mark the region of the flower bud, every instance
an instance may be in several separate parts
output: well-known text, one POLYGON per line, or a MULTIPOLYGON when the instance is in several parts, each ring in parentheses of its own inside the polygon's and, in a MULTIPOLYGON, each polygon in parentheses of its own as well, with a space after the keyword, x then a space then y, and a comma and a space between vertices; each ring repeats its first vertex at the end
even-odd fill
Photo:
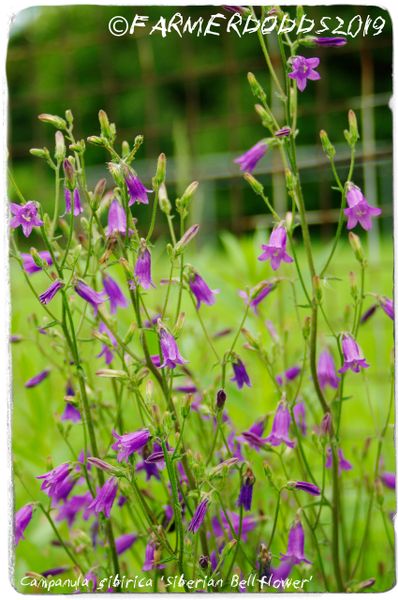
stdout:
POLYGON ((344 130, 344 135, 347 141, 350 146, 355 146, 359 138, 358 126, 356 116, 354 111, 350 109, 348 113, 349 130, 344 130))
POLYGON ((66 159, 63 162, 63 168, 65 176, 66 183, 67 183, 69 187, 73 188, 74 187, 75 177, 75 173, 74 168, 70 160, 66 159))
POLYGON ((161 153, 158 158, 157 167, 156 173, 153 181, 154 187, 158 187, 164 182, 166 174, 166 157, 164 153, 161 153))
POLYGON ((326 435, 330 435, 332 428, 332 419, 331 414, 330 412, 326 412, 323 417, 321 422, 321 426, 320 426, 322 434, 326 436, 326 435))
POLYGON ((247 76, 250 87, 253 94, 256 97, 264 104, 268 103, 267 102, 267 97, 262 87, 257 80, 253 73, 249 72, 247 76))
POLYGON ((261 120, 263 126, 269 128, 270 128, 273 122, 271 117, 267 110, 261 105, 256 103, 255 108, 255 109, 261 120))
POLYGON ((106 472, 112 472, 114 473, 119 470, 116 469, 110 464, 96 457, 88 457, 87 460, 88 463, 95 466, 100 469, 106 472))
POLYGON ((222 388, 217 391, 216 400, 216 406, 218 410, 222 410, 224 407, 226 401, 227 395, 226 397, 226 392, 222 388))
POLYGON ((67 129, 67 125, 66 121, 62 118, 56 115, 54 115, 43 113, 38 116, 38 119, 43 122, 48 123, 52 125, 58 129, 65 130, 67 129))
POLYGON ((124 140, 122 143, 122 156, 123 158, 127 158, 130 152, 130 146, 128 142, 129 141, 124 140))
POLYGON ((360 263, 363 263, 364 259, 364 255, 363 250, 360 239, 357 235, 352 232, 349 232, 348 236, 349 242, 356 258, 360 263))
POLYGON ((88 142, 95 145, 100 146, 104 146, 104 140, 99 136, 89 136, 87 139, 88 142))
POLYGON ((172 208, 171 204, 168 198, 167 191, 166 187, 164 183, 162 183, 159 188, 159 206, 161 211, 167 215, 170 215, 172 208))
POLYGON ((321 281, 319 276, 315 275, 313 277, 313 288, 316 300, 321 303, 322 298, 322 294, 321 281))
POLYGON ((264 189, 262 184, 254 177, 249 173, 244 173, 243 177, 249 184, 254 192, 259 195, 263 195, 263 193, 264 189))
POLYGON ((29 151, 31 155, 48 160, 50 156, 49 153, 48 149, 44 147, 45 148, 31 148, 29 151))
POLYGON ((179 208, 186 209, 188 206, 199 185, 199 184, 196 180, 189 185, 183 193, 181 197, 176 203, 177 208, 179 208))
POLYGON ((285 178, 287 187, 290 194, 295 192, 296 187, 296 179, 295 177, 289 169, 285 169, 285 178))
POLYGON ((190 227, 184 234, 180 240, 179 240, 175 246, 175 252, 178 253, 182 251, 185 247, 197 234, 199 230, 199 225, 195 224, 190 227))
POLYGON ((107 114, 104 110, 100 109, 98 115, 101 131, 102 136, 107 139, 111 139, 112 138, 112 134, 111 125, 108 118, 107 114))
POLYGON ((304 339, 308 339, 310 335, 311 327, 311 316, 310 318, 309 316, 305 318, 303 329, 303 335, 304 339))
POLYGON ((206 570, 208 568, 209 562, 209 557, 204 555, 201 555, 199 559, 199 566, 204 570, 206 570))
POLYGON ((330 142, 327 132, 321 129, 320 133, 320 137, 323 149, 326 155, 331 159, 335 156, 336 153, 335 148, 331 142, 330 142))
POLYGON ((65 142, 64 137, 61 131, 57 131, 55 135, 55 159, 58 161, 62 161, 65 157, 66 153, 65 142))
POLYGON ((101 178, 97 183, 94 189, 94 191, 91 204, 94 209, 98 208, 99 204, 100 203, 103 196, 106 188, 107 182, 105 178, 101 178))

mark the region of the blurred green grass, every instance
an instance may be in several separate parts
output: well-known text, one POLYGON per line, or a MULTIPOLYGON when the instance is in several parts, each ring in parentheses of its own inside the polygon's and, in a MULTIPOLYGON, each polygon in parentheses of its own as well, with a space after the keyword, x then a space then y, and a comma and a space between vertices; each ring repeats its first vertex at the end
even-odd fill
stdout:
MULTIPOLYGON (((17 265, 13 264, 11 270, 12 310, 12 334, 22 334, 24 341, 13 345, 13 455, 24 482, 36 498, 44 497, 34 477, 46 471, 49 456, 55 465, 70 458, 70 452, 58 432, 53 415, 63 411, 65 380, 55 368, 38 388, 24 389, 24 382, 50 364, 54 357, 60 364, 63 357, 55 355, 52 341, 46 336, 36 333, 35 316, 42 325, 43 311, 30 294, 17 265), (40 341, 41 351, 34 343, 40 341)), ((383 311, 379 310, 366 324, 360 327, 358 341, 371 367, 363 374, 348 374, 345 387, 348 398, 344 403, 341 437, 345 457, 354 465, 353 471, 343 474, 343 493, 347 530, 360 543, 368 499, 363 495, 357 529, 350 531, 354 508, 358 478, 373 477, 376 438, 385 419, 391 388, 390 374, 392 357, 393 325, 383 311), (373 438, 368 455, 363 461, 361 453, 367 438, 373 438)), ((197 253, 193 248, 187 258, 212 287, 220 290, 215 306, 201 308, 201 314, 211 334, 229 327, 238 328, 245 307, 237 291, 274 275, 268 264, 256 260, 265 232, 257 232, 254 236, 238 240, 228 233, 222 234, 223 248, 203 247, 197 253)), ((266 319, 271 319, 284 343, 284 356, 276 352, 276 373, 302 361, 302 340, 289 283, 283 282, 261 305, 259 318, 251 312, 245 327, 253 334, 260 336, 265 348, 271 352, 271 339, 264 324, 266 319)), ((240 391, 228 382, 226 408, 238 433, 275 409, 278 399, 274 386, 264 366, 252 352, 243 348, 244 340, 241 336, 236 348, 247 366, 253 385, 240 391)), ((330 272, 336 277, 323 287, 324 301, 332 324, 336 331, 346 330, 352 323, 349 272, 358 272, 358 266, 345 235, 336 253, 330 272)), ((54 535, 42 516, 37 515, 16 551, 15 580, 19 580, 27 570, 38 572, 67 563, 62 549, 49 545, 54 535)), ((210 389, 214 378, 214 357, 204 337, 188 295, 181 305, 186 317, 179 345, 202 390, 210 389)), ((363 570, 364 577, 379 576, 373 590, 383 591, 390 587, 394 579, 394 557, 388 555, 388 545, 379 511, 375 506, 372 523, 363 570)), ((376 262, 370 257, 364 290, 392 297, 392 240, 383 238, 381 248, 381 260, 376 262)), ((89 386, 100 391, 90 395, 91 401, 114 405, 111 383, 107 380, 98 381, 94 372, 104 364, 97 356, 101 344, 96 340, 83 343, 83 358, 88 366, 89 386)), ((263 456, 248 451, 257 479, 254 505, 268 517, 272 514, 274 499, 262 471, 263 456)), ((169 271, 160 240, 153 253, 153 269, 156 288, 147 294, 147 304, 155 312, 166 292, 159 282, 169 271)), ((200 424, 199 416, 192 411, 187 431, 188 443, 194 454, 204 454, 212 429, 208 421, 200 424), (207 434, 197 437, 199 425, 207 434)), ((322 415, 314 398, 307 368, 302 391, 306 405, 309 433, 320 421, 322 415)), ((293 504, 289 502, 282 509, 281 527, 274 551, 284 551, 288 525, 294 515, 293 504)), ((134 399, 125 395, 123 409, 126 430, 137 428, 140 422, 134 399)), ((392 424, 382 452, 385 470, 393 470, 395 464, 392 424)), ((140 573, 142 566, 134 553, 129 551, 122 559, 128 563, 128 574, 140 573)), ((119 311, 117 317, 118 331, 123 334, 131 323, 130 309, 119 311)), ((75 424, 69 441, 78 454, 83 445, 81 426, 75 424)), ((324 263, 331 245, 317 243, 314 253, 318 267, 324 263)), ((319 348, 334 344, 321 317, 319 331, 319 348)), ((15 479, 16 508, 30 500, 19 481, 15 479)), ((31 279, 39 293, 47 287, 46 278, 40 272, 31 279)), ((121 531, 132 531, 132 526, 125 513, 116 514, 121 531)), ((220 354, 229 349, 232 335, 214 341, 220 354)), ((319 480, 321 474, 320 458, 311 454, 311 465, 319 480)), ((385 506, 393 512, 395 504, 393 491, 385 493, 385 506)), ((292 478, 300 478, 295 461, 286 457, 292 478)), ((284 266, 278 274, 288 278, 296 275, 293 266, 284 266)), ((109 442, 109 435, 99 423, 98 428, 102 447, 109 442)), ((163 488, 156 482, 150 486, 155 497, 162 497, 163 488)), ((316 560, 308 533, 306 544, 308 557, 316 560)), ((314 581, 307 591, 322 591, 322 581, 314 581)), ((250 539, 260 541, 267 520, 250 539)), ((329 528, 329 513, 325 508, 322 520, 325 528, 329 528)), ((301 327, 309 309, 299 308, 301 327)), ((85 327, 81 335, 86 339, 91 337, 92 329, 85 327)), ((145 539, 136 544, 142 560, 145 539)), ((204 404, 211 407, 212 397, 205 393, 204 404)), ((298 259, 305 260, 302 249, 297 242, 298 259)), ((374 302, 367 297, 364 304, 364 311, 374 302)), ((71 304, 82 307, 82 301, 76 297, 71 304)), ((304 298, 298 292, 298 304, 304 304, 304 298)), ((308 438, 305 444, 309 452, 312 447, 308 438)), ((55 312, 58 308, 56 299, 51 305, 55 312)), ((117 277, 121 283, 124 276, 120 271, 117 277)), ((60 531, 66 531, 66 525, 62 522, 60 531)), ((117 274, 118 266, 109 272, 117 274)))

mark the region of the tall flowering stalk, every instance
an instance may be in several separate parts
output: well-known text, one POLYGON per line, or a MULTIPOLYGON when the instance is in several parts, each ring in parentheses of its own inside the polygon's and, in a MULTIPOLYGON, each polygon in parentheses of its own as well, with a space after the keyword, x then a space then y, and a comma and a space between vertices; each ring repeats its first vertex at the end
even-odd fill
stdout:
MULTIPOLYGON (((387 519, 381 498, 395 488, 395 474, 383 467, 382 452, 390 417, 392 397, 377 445, 374 469, 359 486, 358 505, 366 492, 370 496, 357 550, 347 529, 345 483, 358 477, 358 465, 343 427, 345 404, 350 398, 349 383, 364 381, 373 368, 363 352, 362 330, 367 327, 365 277, 367 263, 360 239, 380 214, 353 182, 355 150, 359 135, 355 115, 350 110, 348 128, 344 133, 352 158, 343 179, 334 166, 335 149, 324 130, 319 136, 341 198, 338 227, 322 266, 315 254, 296 154, 299 141, 298 102, 327 73, 319 51, 337 52, 346 40, 277 34, 283 78, 276 72, 268 52, 267 37, 258 30, 259 44, 282 110, 276 115, 267 101, 273 90, 264 90, 252 72, 247 76, 265 132, 260 130, 252 146, 235 160, 253 191, 262 198, 275 223, 257 251, 259 274, 257 281, 241 281, 233 292, 240 311, 225 327, 216 321, 228 302, 221 276, 220 289, 211 289, 212 277, 194 250, 201 226, 189 220, 199 183, 193 182, 176 198, 168 198, 165 154, 160 155, 151 181, 146 181, 135 162, 144 138, 137 134, 132 144, 118 140, 116 127, 102 109, 99 113, 99 131, 84 142, 75 136, 73 115, 40 115, 40 120, 56 128, 54 153, 36 149, 32 153, 46 160, 55 177, 55 203, 50 215, 43 210, 42 197, 27 201, 15 183, 19 200, 10 204, 12 253, 41 312, 34 322, 38 340, 38 359, 47 361, 23 379, 27 394, 45 394, 49 380, 62 376, 61 403, 50 397, 48 404, 65 447, 65 457, 35 457, 42 465, 32 482, 18 469, 17 476, 31 501, 17 502, 14 530, 19 553, 38 523, 36 514, 42 512, 68 564, 96 587, 103 571, 132 577, 137 571, 154 576, 151 591, 191 591, 185 580, 166 590, 161 574, 196 579, 199 571, 222 579, 221 591, 230 592, 233 573, 286 578, 293 570, 314 569, 313 591, 342 591, 369 587, 375 573, 359 573, 375 508, 387 519), (335 296, 332 314, 327 303, 336 247, 347 237, 360 271, 360 283, 350 276, 351 321, 335 296), (252 172, 275 151, 281 155, 290 205, 288 213, 279 215, 252 172), (85 166, 91 144, 105 151, 111 182, 101 179, 91 190, 88 186, 85 166), (298 344, 291 344, 283 317, 283 305, 292 299, 291 314, 296 314, 298 344), (38 247, 21 253, 17 243, 30 235, 38 247), (168 233, 167 242, 157 235, 160 224, 168 233), (60 217, 59 198, 65 195, 65 213, 60 217), (47 341, 53 352, 39 352, 47 341), (274 321, 275 304, 279 320, 274 321)), ((385 323, 394 318, 393 302, 381 290, 373 290, 385 323)), ((252 8, 229 7, 245 20, 257 16, 252 8)), ((282 24, 285 14, 275 6, 268 15, 282 24)), ((64 573, 64 563, 45 574, 64 573)), ((24 343, 24 338, 13 334, 13 343, 24 343)), ((258 582, 246 591, 258 591, 258 582)), ((107 591, 118 591, 114 582, 107 591)))

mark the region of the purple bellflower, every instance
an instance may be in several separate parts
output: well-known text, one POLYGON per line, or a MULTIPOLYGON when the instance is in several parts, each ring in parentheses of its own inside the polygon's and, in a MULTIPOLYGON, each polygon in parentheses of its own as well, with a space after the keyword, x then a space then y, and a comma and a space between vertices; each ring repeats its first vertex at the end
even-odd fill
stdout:
POLYGON ((64 187, 65 209, 65 213, 69 215, 72 211, 72 193, 73 195, 73 212, 74 216, 78 216, 84 210, 81 204, 80 193, 77 187, 72 190, 64 187))
POLYGON ((136 203, 147 204, 149 202, 147 194, 149 192, 151 192, 151 190, 145 188, 145 187, 135 172, 130 171, 126 177, 125 181, 130 199, 128 205, 130 206, 136 203))
POLYGON ((349 369, 358 374, 361 368, 368 368, 369 366, 366 361, 364 357, 360 348, 355 340, 349 333, 345 333, 342 337, 342 349, 344 360, 343 366, 339 369, 339 373, 344 373, 349 369))
POLYGON ((280 266, 281 262, 291 263, 294 260, 286 253, 287 233, 285 228, 282 224, 274 228, 270 236, 269 243, 262 246, 263 253, 258 258, 258 260, 263 261, 270 260, 271 267, 275 272, 280 266))
POLYGON ((134 274, 142 288, 147 289, 155 286, 152 280, 151 273, 151 255, 146 243, 145 239, 141 239, 140 247, 138 253, 137 259, 135 267, 134 274))
POLYGON ((38 385, 39 384, 49 376, 50 370, 48 369, 44 369, 44 370, 37 374, 27 381, 24 385, 25 388, 32 388, 38 385))
POLYGON ((87 507, 89 511, 93 511, 98 516, 102 511, 106 518, 110 518, 110 513, 117 493, 118 485, 117 479, 114 477, 112 477, 106 481, 102 487, 98 490, 97 495, 87 507))
POLYGON ((116 441, 111 448, 118 452, 117 457, 118 462, 127 461, 130 455, 144 447, 150 438, 150 433, 148 429, 144 428, 128 434, 120 435, 113 431, 113 435, 116 439, 116 441))
POLYGON ((372 228, 371 218, 381 214, 381 209, 370 205, 367 201, 360 188, 351 182, 349 182, 346 187, 346 196, 348 208, 344 209, 344 213, 348 218, 347 229, 352 229, 359 223, 363 229, 367 231, 372 228))
POLYGON ((281 559, 289 561, 292 564, 298 564, 304 562, 311 564, 310 561, 305 558, 304 553, 304 531, 301 523, 299 521, 294 524, 290 530, 288 540, 288 546, 286 554, 281 554, 281 559))
POLYGON ((286 444, 289 448, 294 448, 295 442, 289 438, 289 429, 291 421, 289 410, 286 404, 282 401, 278 405, 273 421, 271 433, 268 437, 264 438, 264 443, 269 443, 273 446, 278 446, 282 443, 286 444))
POLYGON ((315 37, 314 36, 313 41, 317 46, 324 47, 338 47, 346 45, 347 41, 348 40, 344 37, 315 37))
POLYGON ((315 496, 319 496, 321 493, 319 487, 311 483, 303 481, 298 481, 294 482, 294 488, 299 490, 304 491, 311 495, 315 496))
POLYGON ((318 361, 317 369, 317 373, 319 384, 322 390, 328 385, 333 388, 337 389, 339 385, 339 377, 337 376, 334 362, 333 357, 328 350, 324 350, 320 355, 318 361))
POLYGON ((164 569, 165 565, 159 563, 160 556, 159 551, 156 546, 155 542, 151 540, 147 543, 145 554, 145 561, 141 571, 145 571, 143 572, 149 571, 153 569, 164 569))
POLYGON ((89 286, 82 280, 78 280, 74 287, 77 294, 92 306, 94 310, 94 314, 97 315, 98 311, 98 306, 105 302, 107 296, 102 292, 98 292, 93 289, 89 286))
POLYGON ((240 165, 240 171, 252 173, 257 164, 265 154, 267 151, 268 147, 265 141, 260 141, 240 156, 233 161, 240 165))
POLYGON ((197 532, 202 524, 206 514, 208 507, 209 502, 208 498, 206 498, 200 502, 197 507, 191 521, 188 526, 188 531, 195 533, 197 532))
POLYGON ((298 402, 298 403, 294 405, 293 412, 294 418, 296 423, 302 434, 303 435, 305 436, 307 432, 306 417, 306 413, 305 406, 304 402, 298 402))
POLYGON ((254 475, 251 469, 247 467, 246 473, 244 474, 241 488, 237 503, 237 506, 241 506, 247 511, 251 510, 253 490, 255 479, 254 475))
POLYGON ((46 493, 52 499, 57 502, 60 500, 65 500, 69 493, 72 489, 77 480, 70 478, 71 466, 68 462, 60 465, 48 472, 35 478, 43 480, 40 489, 46 493))
POLYGON ((39 298, 40 303, 47 305, 54 297, 60 289, 64 287, 64 283, 62 281, 58 280, 52 283, 47 290, 40 295, 39 298))
MULTIPOLYGON (((110 365, 113 359, 114 353, 112 348, 108 345, 105 342, 102 346, 101 352, 97 356, 97 358, 104 356, 106 365, 110 365)), ((99 325, 99 332, 103 334, 107 335, 113 347, 116 348, 117 346, 117 340, 113 334, 105 324, 101 321, 99 325)))
POLYGON ((181 355, 178 348, 176 341, 170 332, 168 332, 164 325, 163 326, 159 318, 158 325, 158 330, 159 334, 161 351, 163 359, 163 361, 159 368, 163 368, 167 367, 173 369, 179 364, 181 365, 188 362, 181 355))
POLYGON ((392 300, 386 297, 380 297, 379 300, 380 305, 382 309, 389 318, 394 321, 394 305, 392 300))
POLYGON ((396 477, 395 473, 391 472, 383 472, 380 477, 383 484, 387 487, 391 489, 395 489, 396 487, 396 477))
MULTIPOLYGON (((339 448, 337 452, 338 456, 338 471, 340 475, 342 470, 347 471, 352 469, 352 464, 347 460, 344 457, 342 450, 339 448)), ((325 464, 326 468, 331 468, 333 463, 333 454, 330 445, 327 449, 327 456, 325 464)))
POLYGON ((57 514, 55 518, 56 522, 60 522, 64 520, 67 522, 69 527, 71 527, 75 521, 79 512, 89 504, 92 499, 90 492, 85 493, 87 494, 81 495, 77 495, 73 496, 65 501, 59 508, 57 514))
POLYGON ((295 365, 295 366, 289 368, 283 373, 276 376, 276 382, 280 385, 294 381, 300 373, 301 372, 301 368, 299 366, 295 365))
MULTIPOLYGON (((21 257, 23 262, 23 267, 26 273, 30 275, 37 272, 42 271, 42 267, 36 264, 31 254, 21 253, 21 257)), ((41 260, 46 262, 50 267, 53 263, 50 252, 46 251, 42 251, 37 253, 41 260)))
POLYGON ((220 290, 211 290, 203 279, 197 272, 192 270, 192 271, 189 277, 189 286, 191 291, 195 297, 197 302, 196 307, 198 310, 202 303, 209 305, 213 305, 215 302, 215 296, 220 290))
POLYGON ((313 69, 317 68, 320 62, 320 59, 316 57, 310 58, 306 58, 302 56, 297 56, 292 59, 292 71, 287 75, 292 79, 296 79, 297 87, 302 93, 305 89, 307 84, 307 80, 319 80, 320 76, 318 72, 313 69))
POLYGON ((239 357, 235 357, 234 361, 232 362, 232 366, 234 374, 230 381, 236 382, 238 389, 240 389, 245 385, 251 388, 251 382, 248 374, 246 370, 245 366, 242 361, 239 357))
POLYGON ((33 513, 33 505, 30 503, 25 505, 21 508, 15 513, 15 528, 14 530, 15 534, 14 541, 17 546, 21 539, 24 539, 24 533, 31 520, 33 513))
POLYGON ((137 535, 133 534, 124 534, 115 539, 115 546, 117 554, 120 555, 129 549, 135 543, 137 539, 137 535))
POLYGON ((126 220, 126 214, 124 209, 117 199, 114 199, 111 204, 109 209, 108 216, 108 224, 107 235, 109 236, 116 233, 126 234, 127 221, 126 220))
POLYGON ((29 237, 34 227, 39 227, 43 225, 43 221, 39 218, 37 204, 33 201, 29 201, 23 205, 19 205, 15 203, 10 203, 10 209, 13 216, 10 222, 10 227, 14 229, 21 225, 24 236, 29 237))
POLYGON ((262 419, 254 424, 249 430, 242 432, 241 436, 236 439, 241 442, 245 442, 249 444, 253 448, 257 451, 264 446, 264 441, 261 436, 263 435, 264 427, 264 420, 262 419))
MULTIPOLYGON (((234 535, 230 527, 229 520, 235 532, 239 530, 240 516, 238 513, 227 510, 228 520, 225 514, 221 511, 220 518, 216 517, 211 520, 215 537, 223 538, 226 532, 231 540, 234 536, 234 535)), ((242 536, 241 538, 244 542, 247 538, 247 534, 256 527, 257 521, 251 516, 247 516, 242 519, 242 536)))
POLYGON ((62 415, 61 418, 62 421, 70 421, 74 423, 78 423, 81 422, 81 414, 79 410, 75 405, 74 403, 70 402, 67 401, 62 415))
POLYGON ((104 273, 103 276, 103 281, 104 289, 106 293, 109 297, 110 305, 110 310, 111 314, 116 314, 118 306, 125 309, 128 305, 127 301, 121 289, 116 281, 108 275, 104 273))
POLYGON ((245 303, 250 305, 256 315, 258 314, 258 306, 269 294, 269 293, 275 289, 275 285, 266 281, 262 281, 249 291, 249 295, 244 291, 240 291, 239 294, 245 301, 245 303))

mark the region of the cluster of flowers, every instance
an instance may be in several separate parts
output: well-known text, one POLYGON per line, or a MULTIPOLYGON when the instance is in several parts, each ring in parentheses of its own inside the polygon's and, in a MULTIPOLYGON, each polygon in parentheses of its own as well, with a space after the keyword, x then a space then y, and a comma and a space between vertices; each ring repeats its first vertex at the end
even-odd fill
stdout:
MULTIPOLYGON (((251 375, 235 346, 249 312, 258 317, 261 305, 281 282, 282 278, 262 280, 253 288, 238 292, 245 302, 244 318, 230 349, 218 361, 222 377, 215 380, 211 410, 204 409, 204 392, 187 365, 189 356, 182 356, 178 342, 182 330, 181 295, 184 291, 192 298, 199 322, 207 334, 201 314, 203 305, 214 306, 218 290, 213 290, 193 266, 184 262, 184 250, 200 229, 196 224, 184 230, 185 219, 197 184, 192 184, 175 203, 181 222, 181 239, 176 240, 165 184, 165 157, 161 154, 151 190, 145 186, 131 165, 143 138, 138 135, 132 150, 127 146, 119 157, 114 147, 116 131, 104 112, 100 111, 101 136, 90 136, 89 141, 108 150, 113 160, 108 165, 115 184, 106 198, 106 181, 100 181, 93 192, 88 192, 80 158, 85 146, 73 139, 73 119, 69 110, 65 119, 52 115, 41 115, 41 119, 57 127, 55 164, 45 151, 35 151, 59 172, 63 169, 65 215, 69 215, 65 246, 62 250, 54 234, 60 223, 56 210, 52 225, 38 202, 11 203, 11 229, 21 228, 25 238, 38 229, 46 249, 16 254, 27 279, 40 271, 50 277, 50 286, 36 295, 44 310, 52 310, 54 298, 62 299, 62 317, 58 319, 70 351, 64 362, 77 368, 66 382, 65 406, 61 420, 82 424, 89 435, 89 443, 76 460, 65 462, 38 476, 42 492, 50 498, 51 508, 47 511, 40 500, 27 503, 15 513, 15 544, 21 541, 37 507, 54 524, 65 521, 70 530, 78 517, 91 522, 90 535, 93 548, 105 545, 117 569, 118 557, 141 540, 146 541, 141 570, 183 569, 187 555, 192 564, 191 545, 185 542, 198 534, 203 553, 197 562, 207 573, 216 573, 225 567, 228 574, 242 562, 248 568, 285 579, 295 565, 310 563, 304 552, 304 508, 299 509, 289 527, 286 552, 281 553, 276 567, 270 549, 278 521, 280 497, 303 492, 331 506, 324 483, 320 487, 310 470, 304 470, 310 481, 284 478, 283 484, 266 461, 264 480, 277 492, 278 502, 268 545, 262 546, 258 559, 249 559, 242 543, 264 520, 252 510, 256 478, 250 456, 275 455, 283 462, 284 452, 303 463, 302 438, 309 440, 306 403, 299 393, 304 380, 320 387, 317 392, 323 402, 326 390, 340 390, 347 372, 370 368, 357 341, 357 326, 336 336, 340 362, 338 369, 332 350, 325 346, 317 357, 313 344, 314 370, 305 378, 305 359, 277 374, 270 370, 278 397, 270 430, 265 436, 268 418, 259 419, 248 429, 237 431, 225 408, 227 368, 238 390, 252 386, 251 375), (112 430, 113 444, 98 451, 93 410, 86 398, 86 384, 70 306, 77 304, 75 294, 93 309, 88 322, 95 325, 94 337, 103 344, 97 357, 106 361, 96 375, 119 379, 138 399, 145 427, 127 432, 112 430), (166 310, 172 278, 158 282, 167 287, 165 308, 151 317, 145 302, 156 286, 152 274, 151 238, 158 206, 167 219, 173 244, 168 247, 172 270, 177 263, 180 269, 177 317, 174 325, 166 310), (213 441, 207 466, 196 470, 183 428, 193 411, 211 427, 213 441), (126 505, 148 523, 142 530, 113 535, 115 503, 121 511, 126 505), (141 337, 138 347, 130 348, 131 336, 121 336, 111 319, 131 305, 141 337), (167 503, 153 511, 135 477, 142 471, 147 481, 160 480, 167 493, 167 503), (174 425, 168 428, 157 404, 149 407, 142 399, 140 388, 146 379, 159 387, 174 425), (72 260, 73 233, 84 213, 90 216, 85 251, 72 260), (223 481, 232 473, 238 473, 240 484, 226 509, 216 483, 219 477, 223 481), (132 210, 138 203, 153 209, 148 236, 140 237, 132 210), (127 290, 107 270, 111 256, 125 268, 127 290), (150 354, 145 335, 149 331, 156 334, 158 353, 150 354), (100 206, 107 209, 107 223, 104 227, 97 213, 100 206), (174 399, 179 392, 187 396, 179 411, 174 399), (190 381, 176 387, 174 377, 188 376, 190 381), (88 275, 90 260, 94 266, 94 275, 88 275), (170 536, 175 536, 176 550, 170 545, 170 536), (66 156, 65 139, 73 156, 66 156), (292 395, 292 385, 299 380, 297 391, 292 395), (128 368, 131 361, 135 366, 134 376, 128 368), (65 266, 73 273, 65 278, 65 266), (114 369, 116 361, 120 361, 121 370, 114 369)), ((294 145, 293 123, 280 127, 272 120, 264 94, 254 76, 248 77, 254 92, 264 103, 257 111, 270 127, 274 137, 259 142, 236 160, 254 190, 263 196, 262 186, 251 174, 270 146, 294 145)), ((341 474, 354 468, 344 456, 340 440, 335 435, 335 419, 327 403, 321 419, 313 426, 325 459, 324 468, 333 470, 333 485, 338 487, 341 474)), ((282 263, 297 267, 293 241, 294 225, 290 216, 276 221, 267 243, 262 245, 258 261, 269 262, 273 272, 280 270, 282 263), (287 252, 288 239, 293 257, 287 252)), ((359 225, 367 231, 381 211, 369 204, 359 187, 350 179, 342 186, 342 213, 347 219, 348 231, 359 225)), ((291 84, 303 93, 309 80, 319 80, 319 58, 293 54, 289 63, 291 84)), ((391 320, 395 318, 391 299, 375 294, 377 302, 359 317, 363 325, 379 306, 391 320)), ((26 389, 36 387, 50 375, 48 367, 25 382, 26 389)), ((96 589, 99 562, 95 559, 83 570, 96 589)), ((312 44, 329 47, 344 45, 340 38, 317 38, 312 44)), ((386 487, 395 488, 395 474, 383 470, 379 477, 386 487)), ((79 549, 63 542, 70 558, 79 565, 79 549)), ((249 349, 261 352, 258 342, 246 331, 249 349)), ((286 184, 293 197, 298 190, 291 173, 286 184)), ((278 337, 272 322, 266 324, 274 340, 278 337)), ((63 566, 41 574, 45 576, 63 572, 63 566)), ((321 278, 313 276, 315 297, 321 278)), ((326 140, 326 153, 332 157, 331 144, 326 140)), ((349 233, 359 254, 357 237, 349 233)), ((355 144, 353 129, 349 142, 355 144)))

